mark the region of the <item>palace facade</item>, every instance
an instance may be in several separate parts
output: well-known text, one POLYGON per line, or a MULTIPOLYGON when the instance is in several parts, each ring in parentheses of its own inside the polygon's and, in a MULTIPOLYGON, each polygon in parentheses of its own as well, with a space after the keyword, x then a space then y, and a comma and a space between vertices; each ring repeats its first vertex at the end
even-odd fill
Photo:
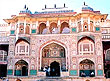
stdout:
POLYGON ((81 78, 86 77, 93 77, 97 79, 92 81, 101 81, 99 80, 106 81, 102 79, 105 78, 110 78, 110 20, 107 20, 107 18, 108 14, 101 14, 100 11, 94 11, 93 8, 89 7, 90 6, 84 4, 82 8, 81 13, 74 12, 74 10, 68 10, 64 3, 64 7, 56 7, 56 5, 52 8, 47 8, 46 5, 42 12, 37 12, 37 10, 34 14, 25 6, 23 10, 21 10, 18 16, 14 15, 12 15, 10 19, 4 19, 5 22, 7 22, 7 25, 0 25, 0 77, 4 77, 7 76, 11 78, 22 77, 30 77, 32 80, 32 77, 44 77, 49 76, 56 77, 65 77, 80 78, 80 79, 76 81, 86 81, 85 79, 81 79, 81 78), (49 68, 49 72, 44 72, 47 71, 48 70, 49 68), (44 71, 44 69, 48 69, 46 70, 44 71))

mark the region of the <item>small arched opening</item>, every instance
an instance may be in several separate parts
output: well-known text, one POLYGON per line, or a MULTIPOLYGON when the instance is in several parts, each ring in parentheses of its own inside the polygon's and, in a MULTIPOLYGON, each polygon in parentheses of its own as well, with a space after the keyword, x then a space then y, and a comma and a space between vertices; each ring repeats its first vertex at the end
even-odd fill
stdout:
POLYGON ((46 34, 48 31, 46 27, 46 24, 45 23, 41 23, 39 26, 39 34, 46 34))
POLYGON ((64 22, 61 24, 60 33, 67 34, 65 33, 70 33, 70 31, 69 24, 66 22, 64 22))
POLYGON ((59 31, 56 23, 52 23, 51 22, 50 27, 49 29, 52 34, 56 34, 60 32, 59 31))
POLYGON ((86 59, 82 61, 81 61, 79 65, 79 69, 81 69, 79 71, 80 75, 79 73, 80 77, 94 77, 95 75, 95 66, 94 62, 90 61, 92 60, 86 59))
POLYGON ((20 60, 16 62, 15 65, 15 74, 13 75, 18 76, 28 76, 28 63, 27 62, 23 60, 20 60))

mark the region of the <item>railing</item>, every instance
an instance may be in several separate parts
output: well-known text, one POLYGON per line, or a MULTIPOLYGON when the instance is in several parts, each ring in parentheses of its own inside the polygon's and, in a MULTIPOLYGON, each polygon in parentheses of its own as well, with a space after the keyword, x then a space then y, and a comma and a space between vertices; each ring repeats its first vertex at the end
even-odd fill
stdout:
POLYGON ((5 43, 4 42, 8 43, 9 41, 9 37, 3 36, 4 37, 0 37, 0 42, 3 43, 1 42, 5 43))
POLYGON ((7 52, 3 50, 0 50, 0 61, 7 61, 7 52))

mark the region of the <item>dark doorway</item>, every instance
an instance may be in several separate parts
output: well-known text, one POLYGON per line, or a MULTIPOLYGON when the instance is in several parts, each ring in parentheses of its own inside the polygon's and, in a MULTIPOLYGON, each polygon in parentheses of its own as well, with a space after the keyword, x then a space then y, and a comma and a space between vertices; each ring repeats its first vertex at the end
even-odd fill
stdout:
POLYGON ((55 61, 51 63, 50 66, 50 76, 60 76, 60 66, 58 62, 55 61))
POLYGON ((26 66, 23 66, 22 69, 22 76, 28 76, 28 72, 27 74, 28 70, 26 66))
POLYGON ((5 64, 0 64, 0 77, 6 77, 7 73, 7 65, 5 64))

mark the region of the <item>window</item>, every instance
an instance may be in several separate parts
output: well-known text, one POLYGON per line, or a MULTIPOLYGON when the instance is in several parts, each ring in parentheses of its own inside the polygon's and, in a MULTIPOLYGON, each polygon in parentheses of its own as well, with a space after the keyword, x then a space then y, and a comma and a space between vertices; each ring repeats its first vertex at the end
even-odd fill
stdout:
POLYGON ((109 48, 106 52, 106 60, 110 60, 110 50, 109 48))
POLYGON ((29 44, 27 42, 23 41, 22 41, 16 44, 16 55, 29 55, 29 44))
POLYGON ((94 52, 94 45, 93 41, 92 41, 88 39, 82 39, 78 44, 79 55, 80 54, 84 55, 89 54, 93 54, 94 52))
POLYGON ((7 52, 3 50, 0 50, 0 61, 6 61, 7 59, 7 52))

